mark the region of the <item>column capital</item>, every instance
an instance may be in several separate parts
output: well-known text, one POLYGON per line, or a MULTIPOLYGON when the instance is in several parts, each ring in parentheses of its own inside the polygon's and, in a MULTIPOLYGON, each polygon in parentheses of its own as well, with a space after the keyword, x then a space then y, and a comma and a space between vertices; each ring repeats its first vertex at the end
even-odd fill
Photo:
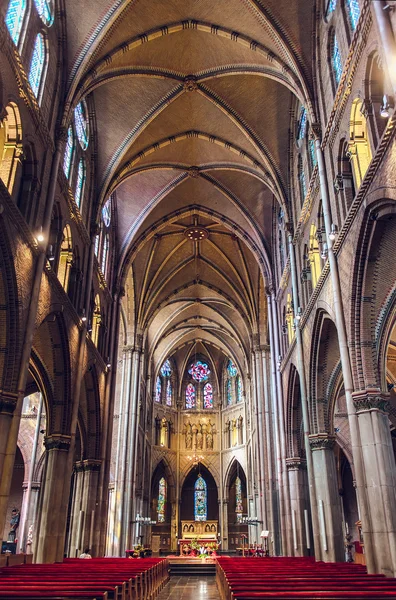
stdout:
POLYGON ((309 443, 312 451, 321 450, 333 449, 335 442, 335 436, 327 433, 321 433, 317 434, 309 435, 309 443))
POLYGON ((84 471, 99 471, 101 467, 102 463, 102 461, 101 460, 91 459, 86 459, 82 461, 81 461, 83 468, 84 471))
POLYGON ((286 467, 288 471, 297 471, 301 470, 306 469, 306 460, 298 456, 294 457, 292 457, 286 458, 286 467))
POLYGON ((53 450, 68 451, 70 447, 71 440, 71 436, 66 435, 62 434, 52 434, 45 437, 44 444, 47 451, 53 450))
POLYGON ((375 410, 380 411, 386 413, 389 411, 389 395, 375 388, 370 389, 362 390, 352 393, 353 402, 357 413, 375 410))
POLYGON ((18 394, 16 393, 3 390, 0 394, 0 414, 6 414, 11 416, 15 410, 17 403, 18 398, 18 394))

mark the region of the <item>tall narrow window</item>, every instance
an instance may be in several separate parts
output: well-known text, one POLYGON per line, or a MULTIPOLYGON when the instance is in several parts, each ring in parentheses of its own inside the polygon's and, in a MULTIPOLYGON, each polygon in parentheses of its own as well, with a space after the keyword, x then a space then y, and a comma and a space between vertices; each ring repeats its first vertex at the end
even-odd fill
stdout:
POLYGON ((53 4, 52 0, 34 0, 38 13, 40 17, 46 26, 50 26, 53 22, 53 4))
POLYGON ((311 167, 313 170, 317 163, 316 152, 315 145, 315 141, 312 139, 310 139, 309 142, 309 152, 311 167))
POLYGON ((319 250, 319 246, 317 236, 317 230, 316 226, 313 222, 311 225, 309 241, 309 247, 308 254, 310 263, 311 275, 312 287, 315 288, 316 286, 322 270, 321 265, 319 250))
POLYGON ((158 494, 157 515, 157 522, 161 523, 165 522, 165 512, 166 494, 167 490, 166 481, 164 477, 162 477, 159 482, 158 494))
POLYGON ((204 397, 204 408, 209 409, 213 408, 213 388, 211 384, 210 383, 206 383, 204 387, 203 393, 204 397))
POLYGON ((355 31, 360 15, 360 9, 358 0, 346 0, 346 6, 349 20, 352 31, 355 31))
POLYGON ((104 276, 106 277, 107 269, 107 264, 109 248, 109 238, 107 233, 104 237, 103 244, 102 254, 101 269, 104 276))
POLYGON ((63 237, 61 246, 59 262, 57 275, 60 282, 66 293, 68 290, 69 282, 73 258, 72 239, 71 230, 69 225, 66 225, 63 231, 63 237))
POLYGON ((78 165, 76 185, 75 194, 75 201, 79 209, 81 208, 81 201, 82 199, 85 180, 85 164, 83 158, 81 158, 78 165))
POLYGON ((290 292, 287 296, 286 311, 286 322, 287 328, 289 345, 291 343, 294 337, 294 311, 290 292))
POLYGON ((170 379, 167 380, 166 389, 166 403, 168 406, 172 406, 172 387, 170 379))
POLYGON ((99 251, 100 235, 98 234, 95 235, 94 252, 96 257, 98 257, 99 251))
POLYGON ((46 55, 45 46, 45 42, 43 34, 39 33, 36 37, 30 66, 29 75, 29 82, 33 92, 38 99, 41 87, 44 68, 46 55))
POLYGON ((363 113, 362 100, 357 97, 352 104, 350 122, 350 139, 348 147, 348 154, 350 157, 354 177, 355 187, 357 190, 359 188, 371 162, 372 156, 368 135, 368 130, 367 121, 363 113))
POLYGON ((157 377, 156 383, 155 394, 155 401, 159 403, 161 402, 162 383, 160 377, 157 377))
POLYGON ((238 371, 238 370, 234 363, 230 360, 229 360, 227 368, 230 377, 234 377, 237 375, 238 371))
POLYGON ((95 303, 92 322, 92 340, 96 347, 98 345, 99 339, 99 335, 101 320, 101 314, 100 299, 98 294, 96 294, 95 299, 95 303))
POLYGON ((338 44, 337 37, 333 33, 332 46, 332 66, 335 80, 337 87, 341 79, 343 67, 342 66, 342 62, 341 55, 338 44))
POLYGON ((235 511, 237 515, 243 513, 243 509, 242 490, 242 484, 241 480, 238 475, 235 480, 235 511))
POLYGON ((74 112, 75 124, 77 137, 81 146, 83 150, 87 149, 89 141, 88 132, 88 122, 86 108, 84 103, 82 101, 75 107, 74 112))
POLYGON ((110 226, 111 218, 111 202, 110 198, 109 198, 104 205, 102 209, 102 219, 105 226, 105 227, 109 227, 110 226))
POLYGON ((22 29, 24 19, 26 11, 26 0, 10 0, 5 18, 5 23, 9 31, 11 37, 15 45, 18 45, 22 29))
POLYGON ((329 0, 328 3, 326 12, 326 16, 329 16, 335 9, 337 4, 337 0, 329 0))
POLYGON ((302 205, 303 203, 307 193, 305 174, 304 170, 301 156, 299 156, 298 165, 298 172, 300 185, 301 203, 302 205))
POLYGON ((195 408, 196 404, 196 396, 195 387, 193 384, 189 383, 186 388, 185 399, 185 405, 187 409, 191 409, 195 408))
POLYGON ((242 397, 242 385, 241 378, 238 374, 236 382, 237 386, 237 402, 241 402, 243 398, 242 397))
POLYGON ((305 108, 303 107, 301 110, 299 123, 298 128, 297 136, 299 140, 301 140, 305 138, 307 130, 307 113, 305 108))
POLYGON ((194 489, 194 517, 195 521, 207 521, 207 484, 200 474, 196 481, 194 489))
POLYGON ((67 137, 64 157, 63 164, 63 168, 66 178, 68 179, 70 175, 70 172, 74 147, 74 140, 73 131, 70 125, 67 132, 67 137))
POLYGON ((228 406, 232 404, 232 384, 230 379, 227 379, 226 388, 226 396, 227 404, 228 406))
POLYGON ((164 377, 170 377, 172 373, 172 370, 171 365, 169 359, 167 359, 163 364, 161 368, 161 375, 164 377))

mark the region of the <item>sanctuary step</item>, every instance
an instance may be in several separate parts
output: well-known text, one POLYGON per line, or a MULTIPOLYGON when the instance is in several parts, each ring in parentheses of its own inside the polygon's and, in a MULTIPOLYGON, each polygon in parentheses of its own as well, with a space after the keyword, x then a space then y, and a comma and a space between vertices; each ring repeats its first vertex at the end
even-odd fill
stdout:
POLYGON ((174 561, 170 560, 170 568, 169 566, 171 576, 216 576, 216 567, 215 563, 206 563, 195 561, 190 559, 190 560, 184 562, 178 561, 174 561))

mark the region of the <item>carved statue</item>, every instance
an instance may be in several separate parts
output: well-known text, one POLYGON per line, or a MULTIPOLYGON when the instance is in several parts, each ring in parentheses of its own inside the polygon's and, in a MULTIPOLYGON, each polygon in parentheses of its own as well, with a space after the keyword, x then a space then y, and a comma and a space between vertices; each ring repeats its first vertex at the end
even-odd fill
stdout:
POLYGON ((191 424, 192 423, 188 422, 187 423, 185 426, 185 445, 186 449, 191 449, 192 447, 192 429, 191 424))
POLYGON ((212 450, 213 448, 213 436, 211 432, 208 432, 206 435, 206 446, 208 450, 212 450))
POLYGON ((12 515, 10 523, 10 530, 8 536, 8 542, 15 542, 16 536, 16 532, 19 526, 20 518, 20 513, 19 509, 15 508, 12 511, 12 515))
POLYGON ((199 428, 197 432, 197 437, 196 435, 197 443, 197 449, 202 449, 203 445, 203 436, 201 430, 201 428, 199 428))

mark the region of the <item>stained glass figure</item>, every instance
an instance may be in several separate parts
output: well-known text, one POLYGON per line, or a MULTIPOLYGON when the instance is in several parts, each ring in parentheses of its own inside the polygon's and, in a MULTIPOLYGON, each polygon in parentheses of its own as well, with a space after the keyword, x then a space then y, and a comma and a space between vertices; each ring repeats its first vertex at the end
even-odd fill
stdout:
POLYGON ((166 404, 169 406, 173 405, 172 404, 172 389, 171 382, 168 378, 166 388, 166 404))
POLYGON ((165 377, 171 377, 172 371, 170 361, 167 359, 163 364, 160 371, 162 376, 165 377))
POLYGON ((186 400, 186 408, 189 409, 195 408, 196 404, 196 396, 195 387, 193 384, 189 383, 186 388, 186 392, 185 396, 186 400))
POLYGON ((10 0, 5 18, 5 23, 7 27, 11 37, 15 45, 18 45, 19 40, 26 11, 26 0, 10 0))
POLYGON ((196 481, 194 489, 194 517, 195 521, 207 521, 207 484, 200 474, 196 481))
POLYGON ((307 113, 305 108, 303 107, 301 111, 299 124, 298 127, 298 139, 301 140, 305 138, 307 129, 307 113))
POLYGON ((75 124, 77 137, 83 150, 87 149, 89 141, 88 132, 88 122, 86 114, 86 109, 84 104, 81 102, 75 107, 74 112, 75 124))
POLYGON ((156 383, 155 394, 155 401, 157 402, 161 402, 161 397, 162 385, 160 377, 157 377, 156 383))
POLYGON ((226 391, 227 405, 231 405, 232 403, 232 384, 230 379, 227 379, 226 387, 226 391))
POLYGON ((109 198, 104 205, 102 209, 102 220, 105 226, 105 227, 109 227, 111 220, 111 202, 110 198, 109 198))
POLYGON ((317 162, 315 145, 315 141, 312 139, 310 139, 309 142, 309 152, 311 165, 312 169, 316 166, 317 162))
POLYGON ((227 368, 230 377, 234 377, 236 376, 238 372, 237 368, 234 363, 230 360, 229 360, 227 368))
POLYGON ((243 398, 242 393, 242 385, 241 378, 242 377, 238 376, 236 381, 237 385, 237 402, 241 402, 243 398))
POLYGON ((48 0, 34 0, 38 13, 40 17, 46 26, 50 26, 53 22, 53 5, 52 1, 48 0))
POLYGON ((352 31, 355 31, 360 15, 360 9, 358 0, 346 0, 346 4, 347 6, 349 19, 352 31))
POLYGON ((342 69, 342 61, 337 39, 335 34, 333 39, 332 54, 332 62, 335 79, 337 86, 341 79, 343 67, 342 69))
POLYGON ((209 409, 213 408, 213 388, 211 384, 210 383, 206 383, 204 387, 203 393, 204 399, 204 408, 209 409))
POLYGON ((42 78, 45 61, 45 42, 43 34, 39 33, 36 37, 30 66, 29 77, 29 82, 33 92, 36 97, 38 96, 40 89, 42 78))
POLYGON ((244 513, 243 512, 242 489, 242 486, 241 479, 237 475, 235 482, 235 494, 236 498, 235 502, 235 512, 238 514, 244 513))
POLYGON ((164 477, 162 477, 159 482, 158 498, 157 511, 157 519, 159 523, 165 522, 165 513, 166 491, 166 481, 164 477))
POLYGON ((74 147, 74 140, 73 131, 70 125, 67 132, 67 138, 64 157, 63 164, 63 168, 65 175, 67 179, 69 178, 72 159, 74 147))
POLYGON ((195 363, 192 363, 188 372, 192 377, 195 380, 199 382, 204 381, 209 378, 208 377, 210 374, 210 370, 207 364, 200 361, 196 361, 195 363))
POLYGON ((81 206, 81 202, 83 191, 84 184, 85 180, 85 167, 84 160, 81 158, 78 165, 77 176, 76 186, 75 193, 75 201, 79 209, 81 206))

